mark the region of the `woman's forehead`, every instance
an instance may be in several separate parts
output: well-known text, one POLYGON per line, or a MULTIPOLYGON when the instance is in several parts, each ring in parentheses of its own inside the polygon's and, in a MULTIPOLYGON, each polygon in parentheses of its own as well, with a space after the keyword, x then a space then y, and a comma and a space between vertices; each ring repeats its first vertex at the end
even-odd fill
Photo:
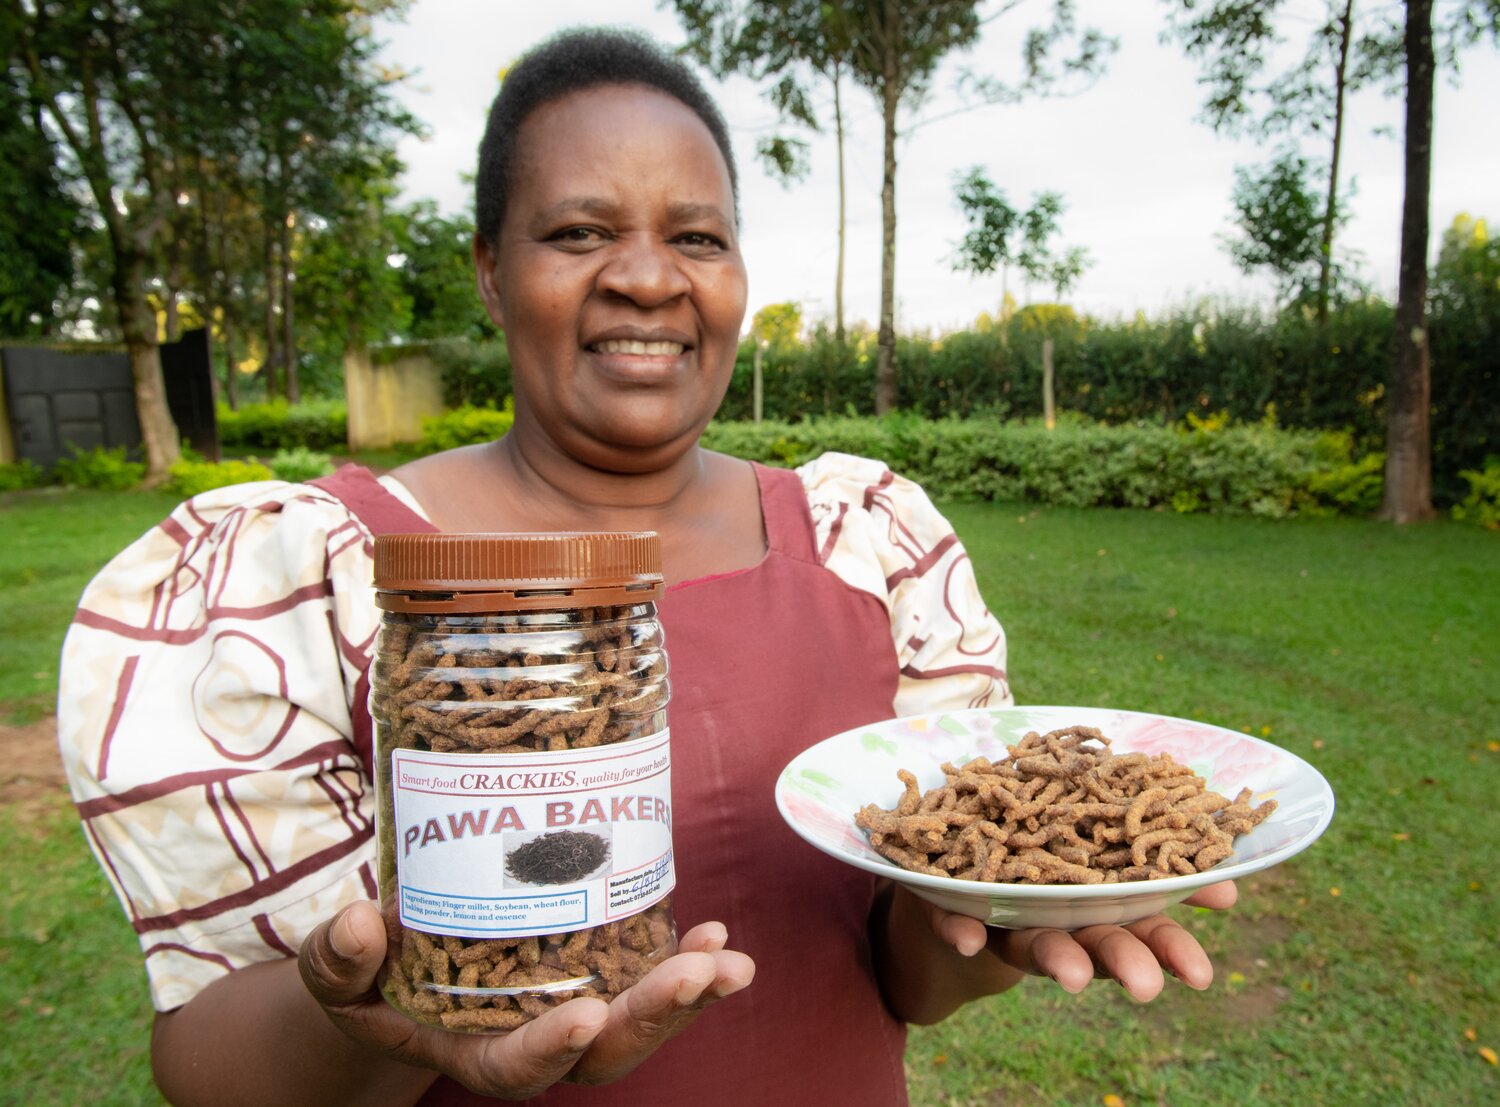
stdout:
POLYGON ((665 92, 643 85, 608 84, 583 89, 540 106, 526 117, 517 135, 517 192, 531 192, 533 200, 542 200, 545 194, 566 191, 591 181, 601 184, 614 183, 622 172, 640 173, 654 168, 671 173, 697 193, 710 186, 724 195, 711 201, 732 212, 733 200, 728 167, 709 129, 690 107, 665 92))

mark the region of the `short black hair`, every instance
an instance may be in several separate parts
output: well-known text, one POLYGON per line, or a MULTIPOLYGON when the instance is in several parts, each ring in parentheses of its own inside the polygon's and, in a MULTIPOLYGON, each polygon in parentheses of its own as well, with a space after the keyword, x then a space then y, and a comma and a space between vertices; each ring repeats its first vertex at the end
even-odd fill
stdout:
POLYGON ((513 181, 517 134, 523 121, 538 108, 578 91, 609 84, 639 84, 669 95, 694 112, 707 127, 728 166, 733 198, 738 210, 738 178, 727 129, 720 111, 688 64, 669 54, 639 32, 615 28, 583 28, 564 31, 529 50, 506 74, 491 108, 480 148, 476 186, 476 229, 482 240, 496 244, 513 181))

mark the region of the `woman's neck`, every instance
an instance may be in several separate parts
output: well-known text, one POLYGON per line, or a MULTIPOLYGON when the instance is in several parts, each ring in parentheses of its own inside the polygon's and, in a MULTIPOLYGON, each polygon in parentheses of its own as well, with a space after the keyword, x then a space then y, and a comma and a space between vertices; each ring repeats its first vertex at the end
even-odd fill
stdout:
POLYGON ((494 466, 495 479, 511 489, 529 517, 555 519, 557 524, 590 529, 637 529, 660 528, 666 520, 697 513, 713 481, 711 456, 695 443, 669 457, 630 459, 640 466, 640 472, 593 466, 567 453, 543 436, 529 434, 520 426, 489 447, 489 463, 494 466))

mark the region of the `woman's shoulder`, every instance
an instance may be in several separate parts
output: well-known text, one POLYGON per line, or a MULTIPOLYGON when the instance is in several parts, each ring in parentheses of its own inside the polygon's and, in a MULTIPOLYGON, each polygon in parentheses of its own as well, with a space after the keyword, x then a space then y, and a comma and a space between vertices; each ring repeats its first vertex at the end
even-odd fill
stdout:
POLYGON ((91 583, 85 598, 104 592, 141 596, 171 576, 193 575, 195 566, 209 568, 219 577, 233 568, 266 578, 301 578, 311 571, 322 572, 330 562, 330 549, 351 545, 361 551, 368 545, 369 532, 354 513, 336 494, 315 484, 271 480, 246 483, 209 490, 183 501, 165 518, 112 558, 91 583))
POLYGON ((946 531, 951 528, 919 484, 894 472, 884 461, 845 453, 829 451, 795 469, 801 480, 815 519, 832 512, 846 519, 861 516, 887 519, 923 529, 937 528, 946 531))

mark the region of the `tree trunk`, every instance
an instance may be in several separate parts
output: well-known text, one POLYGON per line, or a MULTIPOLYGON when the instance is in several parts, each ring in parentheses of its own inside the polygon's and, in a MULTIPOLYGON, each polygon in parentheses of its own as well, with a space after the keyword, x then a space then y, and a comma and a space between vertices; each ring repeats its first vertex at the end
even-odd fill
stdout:
POLYGON ((282 307, 282 350, 285 361, 286 392, 289 403, 295 404, 300 402, 300 388, 294 324, 292 258, 290 220, 289 214, 281 220, 279 259, 280 296, 282 307))
POLYGON ((270 214, 266 214, 262 220, 263 239, 264 321, 264 335, 265 349, 262 367, 262 374, 265 382, 267 399, 274 399, 280 395, 279 374, 279 329, 276 310, 279 285, 275 260, 276 239, 273 233, 270 214))
POLYGON ((1344 10, 1339 21, 1339 50, 1335 65, 1335 105, 1329 180, 1320 248, 1320 267, 1317 306, 1317 319, 1320 324, 1327 324, 1329 296, 1331 281, 1331 257, 1337 211, 1337 196, 1345 102, 1347 65, 1352 36, 1352 10, 1354 0, 1346 0, 1344 10))
POLYGON ((239 411, 237 358, 235 352, 233 321, 226 305, 222 314, 223 345, 226 368, 224 383, 224 395, 231 411, 239 411))
POLYGON ((896 409, 898 397, 894 323, 894 280, 896 233, 896 212, 895 197, 897 117, 900 94, 899 56, 895 30, 898 18, 894 0, 884 0, 884 19, 888 29, 883 45, 883 76, 884 167, 882 191, 882 217, 883 239, 880 317, 875 389, 875 412, 878 417, 896 409))
POLYGON ((183 262, 181 254, 180 217, 174 212, 175 217, 170 222, 166 247, 166 266, 163 282, 164 341, 169 343, 178 341, 181 337, 181 317, 179 295, 183 282, 183 262))
POLYGON ((123 242, 117 242, 114 274, 114 292, 122 333, 127 349, 132 373, 137 414, 147 467, 146 480, 148 484, 158 484, 166 479, 168 467, 180 458, 181 448, 178 432, 168 406, 160 356, 155 313, 144 293, 144 261, 127 250, 123 242))
POLYGON ((1043 377, 1043 402, 1045 427, 1050 430, 1055 426, 1054 354, 1054 340, 1050 335, 1044 338, 1042 349, 1043 377))
POLYGON ((1430 429, 1430 357, 1425 313, 1435 65, 1431 25, 1433 0, 1407 0, 1405 34, 1406 71, 1405 175, 1398 296, 1395 314, 1394 361, 1387 396, 1387 427, 1384 496, 1378 517, 1402 524, 1432 517, 1430 429))
POLYGON ((753 351, 753 396, 752 400, 753 422, 758 423, 763 422, 763 384, 762 345, 759 339, 755 339, 753 351))
POLYGON ((845 340, 844 292, 846 227, 846 186, 844 144, 844 131, 842 117, 840 83, 840 71, 836 66, 833 78, 834 104, 838 172, 838 238, 835 295, 835 335, 837 343, 842 346, 845 340))

